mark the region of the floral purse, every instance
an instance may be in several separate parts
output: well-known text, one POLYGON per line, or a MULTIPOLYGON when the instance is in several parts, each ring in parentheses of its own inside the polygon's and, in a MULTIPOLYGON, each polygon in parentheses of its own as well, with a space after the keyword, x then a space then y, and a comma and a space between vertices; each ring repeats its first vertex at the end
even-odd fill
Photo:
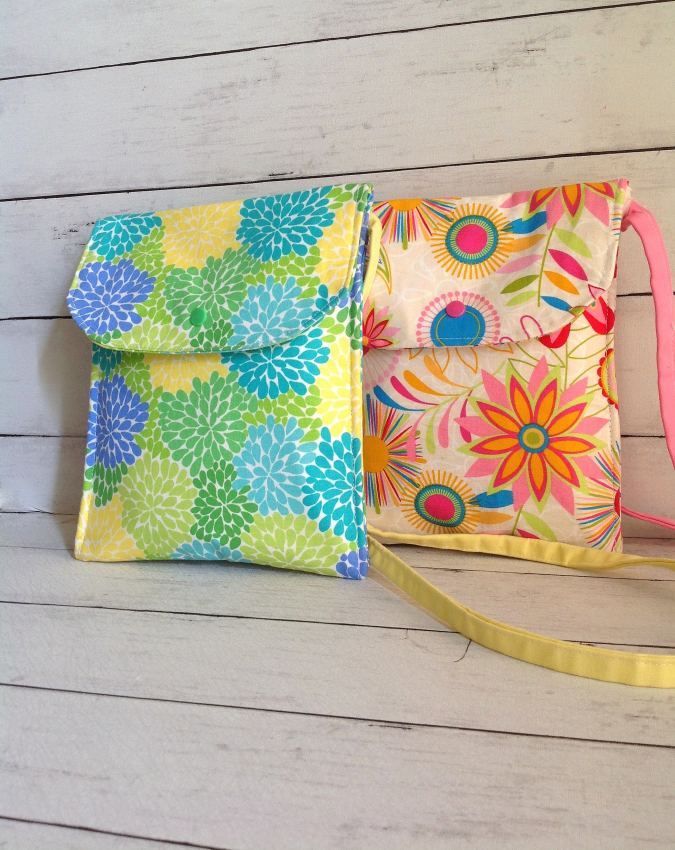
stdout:
MULTIPOLYGON (((555 187, 484 198, 399 199, 375 203, 383 228, 378 269, 364 308, 364 480, 369 532, 379 541, 502 554, 591 571, 647 562, 675 568, 675 560, 622 555, 621 516, 626 513, 675 530, 674 520, 640 514, 621 506, 620 431, 614 361, 615 271, 620 230, 632 224, 642 239, 649 262, 656 311, 660 405, 670 454, 675 465, 675 359, 672 288, 665 249, 658 228, 648 212, 631 200, 628 182, 622 180, 555 187)), ((675 657, 658 663, 653 657, 577 647, 491 621, 444 596, 401 561, 373 545, 370 561, 447 623, 478 642, 514 656, 581 675, 647 684, 636 670, 657 670, 675 685, 675 657)))
MULTIPOLYGON (((405 200, 373 204, 369 185, 344 185, 178 210, 108 217, 96 223, 68 294, 69 311, 93 345, 84 487, 75 545, 76 558, 97 561, 182 559, 238 561, 362 579, 369 565, 397 584, 443 622, 480 643, 509 655, 576 675, 656 686, 675 686, 675 658, 584 647, 543 637, 485 618, 442 593, 381 544, 383 540, 536 559, 584 569, 605 569, 646 560, 620 554, 619 435, 612 339, 615 298, 612 280, 621 220, 638 226, 647 212, 628 202, 628 184, 618 181, 481 199, 405 200)), ((675 455, 675 412, 670 281, 663 246, 657 240, 650 261, 658 317, 661 403, 671 451, 675 455)))
MULTIPOLYGON (((182 559, 242 561, 336 575, 359 576, 367 560, 362 493, 361 425, 361 332, 363 267, 372 191, 368 185, 344 185, 241 201, 137 215, 112 216, 96 223, 66 300, 74 320, 94 344, 84 486, 74 554, 82 560, 182 559)), ((377 241, 379 220, 369 217, 377 241)))

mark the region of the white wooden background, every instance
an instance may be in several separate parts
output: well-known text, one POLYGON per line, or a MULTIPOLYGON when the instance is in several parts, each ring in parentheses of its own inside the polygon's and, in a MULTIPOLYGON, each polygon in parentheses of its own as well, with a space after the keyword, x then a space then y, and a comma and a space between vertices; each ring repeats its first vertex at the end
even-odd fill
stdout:
MULTIPOLYGON (((5 0, 0 6, 0 642, 0 726, 6 737, 0 768, 0 847, 24 848, 313 848, 600 848, 671 847, 675 828, 675 702, 672 695, 585 682, 529 667, 490 653, 447 631, 373 580, 358 584, 262 570, 211 565, 81 565, 69 555, 80 488, 88 374, 87 345, 66 315, 64 296, 93 222, 102 215, 202 203, 354 178, 372 180, 379 196, 496 193, 558 182, 628 176, 636 196, 659 217, 675 267, 675 3, 589 0, 406 0, 277 0, 5 0)), ((504 618, 569 639, 674 651, 675 581, 657 570, 598 579, 521 562, 410 551, 410 559, 464 601, 504 618)), ((632 232, 622 241, 617 335, 627 503, 641 510, 675 513, 675 473, 669 466, 655 388, 653 316, 645 262, 632 232)), ((652 537, 630 547, 674 555, 675 545, 647 527, 627 522, 628 533, 652 537)))

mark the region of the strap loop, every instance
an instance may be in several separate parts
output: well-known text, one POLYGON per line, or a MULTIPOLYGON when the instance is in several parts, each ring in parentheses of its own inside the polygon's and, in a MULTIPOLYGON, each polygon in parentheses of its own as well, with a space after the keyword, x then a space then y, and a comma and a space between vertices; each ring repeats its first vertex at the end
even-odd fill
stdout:
POLYGON ((493 535, 441 535, 429 537, 420 535, 382 534, 371 528, 369 538, 370 566, 406 593, 443 624, 481 645, 511 657, 560 672, 610 682, 656 688, 675 688, 675 656, 628 652, 576 644, 535 633, 490 618, 462 604, 433 585, 400 558, 380 543, 375 535, 384 537, 388 541, 444 548, 487 552, 535 560, 545 553, 541 560, 576 569, 607 570, 621 566, 652 563, 675 569, 675 560, 605 553, 562 544, 493 535), (526 545, 536 543, 544 546, 532 548, 526 545))

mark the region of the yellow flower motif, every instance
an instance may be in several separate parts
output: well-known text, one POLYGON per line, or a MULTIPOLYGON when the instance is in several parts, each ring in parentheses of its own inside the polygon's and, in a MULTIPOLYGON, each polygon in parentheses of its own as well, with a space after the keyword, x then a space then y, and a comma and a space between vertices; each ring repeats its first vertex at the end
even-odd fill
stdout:
POLYGON ((192 391, 194 377, 208 383, 213 371, 224 376, 228 373, 227 367, 221 362, 220 354, 189 354, 183 355, 157 354, 155 355, 146 355, 146 363, 149 368, 152 385, 155 390, 161 387, 164 391, 174 394, 179 390, 192 391))
POLYGON ((354 242, 354 226, 355 206, 353 202, 349 202, 336 213, 334 223, 325 230, 320 241, 321 260, 317 267, 316 272, 323 284, 327 286, 330 295, 334 295, 344 286, 349 283, 345 278, 354 242))
POLYGON ((351 360, 351 349, 349 341, 346 335, 338 338, 330 347, 330 354, 327 362, 322 367, 321 373, 317 379, 316 384, 321 399, 317 412, 322 424, 329 429, 331 436, 335 439, 346 432, 351 433, 355 416, 353 412, 353 403, 350 378, 351 360))
POLYGON ((122 504, 118 494, 104 507, 96 508, 93 503, 93 494, 90 490, 84 494, 82 502, 75 543, 75 554, 78 559, 88 561, 121 561, 143 559, 143 553, 136 545, 134 541, 121 524, 122 504))
POLYGON ((240 219, 240 202, 226 203, 198 206, 177 210, 169 210, 158 213, 162 220, 165 230, 163 241, 166 263, 185 269, 192 267, 202 267, 208 257, 220 258, 226 249, 240 247, 235 237, 240 219))

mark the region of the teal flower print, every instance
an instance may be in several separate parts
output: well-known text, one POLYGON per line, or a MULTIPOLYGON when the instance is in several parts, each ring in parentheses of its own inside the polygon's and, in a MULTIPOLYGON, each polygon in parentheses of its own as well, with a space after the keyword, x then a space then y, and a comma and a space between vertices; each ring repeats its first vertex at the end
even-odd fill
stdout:
POLYGON ((249 497, 255 501, 261 514, 265 516, 273 512, 283 515, 305 513, 302 499, 306 466, 313 452, 313 444, 302 441, 304 435, 295 418, 291 417, 285 424, 275 423, 274 416, 269 416, 265 424, 249 428, 248 438, 240 454, 232 459, 237 475, 233 485, 238 488, 249 487, 249 497))
POLYGON ((109 349, 94 344, 93 347, 92 359, 94 364, 99 367, 104 376, 108 376, 120 363, 122 358, 122 352, 117 350, 109 349))
POLYGON ((232 314, 237 312, 246 294, 245 276, 257 270, 257 263, 243 250, 227 249, 220 259, 209 257, 202 268, 174 269, 167 275, 164 292, 167 306, 175 324, 189 332, 192 345, 196 348, 206 347, 211 350, 229 339, 232 331, 230 321, 232 314))
POLYGON ((329 349, 323 344, 321 328, 314 328, 306 334, 284 344, 271 346, 243 354, 231 353, 222 353, 221 360, 233 373, 237 373, 240 386, 254 393, 261 399, 269 398, 274 399, 291 390, 300 395, 305 395, 310 385, 314 384, 320 372, 320 365, 328 361, 329 349))
POLYGON ((329 206, 328 196, 330 191, 328 186, 299 192, 246 200, 241 206, 241 221, 237 234, 238 241, 247 246, 251 255, 262 261, 274 260, 293 252, 303 257, 320 239, 325 229, 333 223, 335 215, 329 206))
POLYGON ((241 541, 241 534, 252 522, 257 507, 248 497, 248 487, 238 490, 233 487, 235 471, 231 464, 221 461, 204 470, 193 480, 199 491, 192 512, 195 521, 190 532, 197 538, 207 541, 218 539, 232 549, 236 549, 241 541))
POLYGON ((194 377, 192 390, 188 393, 179 389, 175 395, 167 392, 161 395, 158 406, 162 439, 169 449, 173 458, 184 465, 194 479, 203 468, 207 469, 220 460, 228 460, 244 446, 247 430, 243 418, 244 414, 254 412, 257 402, 255 398, 241 388, 233 375, 222 376, 214 372, 207 383, 194 377))
POLYGON ((72 316, 78 325, 89 335, 99 336, 117 330, 125 332, 130 330, 142 320, 136 309, 138 305, 146 300, 154 288, 155 279, 136 268, 130 260, 123 260, 116 264, 108 262, 94 262, 86 265, 79 272, 78 286, 68 292, 67 303, 72 316))
POLYGON ((338 439, 332 440, 328 429, 323 427, 317 453, 313 461, 307 468, 307 481, 304 487, 304 503, 309 517, 317 521, 321 531, 331 530, 351 541, 358 541, 359 545, 365 545, 364 516, 362 506, 361 444, 359 439, 346 432, 338 439))
POLYGON ((153 214, 142 214, 140 215, 124 215, 110 216, 97 222, 92 233, 89 247, 97 254, 107 260, 111 260, 133 249, 136 244, 154 228, 161 225, 161 219, 153 214))
POLYGON ((293 277, 289 277, 285 283, 278 282, 272 275, 262 276, 263 282, 249 286, 245 299, 238 312, 231 319, 233 330, 231 345, 245 345, 249 347, 258 347, 269 344, 276 339, 284 339, 308 326, 320 318, 314 299, 304 297, 301 289, 293 277))
POLYGON ((170 556, 172 560, 217 561, 221 561, 238 562, 243 560, 243 554, 237 549, 231 549, 227 546, 220 543, 218 539, 214 539, 209 541, 204 541, 195 539, 188 543, 185 543, 178 547, 170 556))

